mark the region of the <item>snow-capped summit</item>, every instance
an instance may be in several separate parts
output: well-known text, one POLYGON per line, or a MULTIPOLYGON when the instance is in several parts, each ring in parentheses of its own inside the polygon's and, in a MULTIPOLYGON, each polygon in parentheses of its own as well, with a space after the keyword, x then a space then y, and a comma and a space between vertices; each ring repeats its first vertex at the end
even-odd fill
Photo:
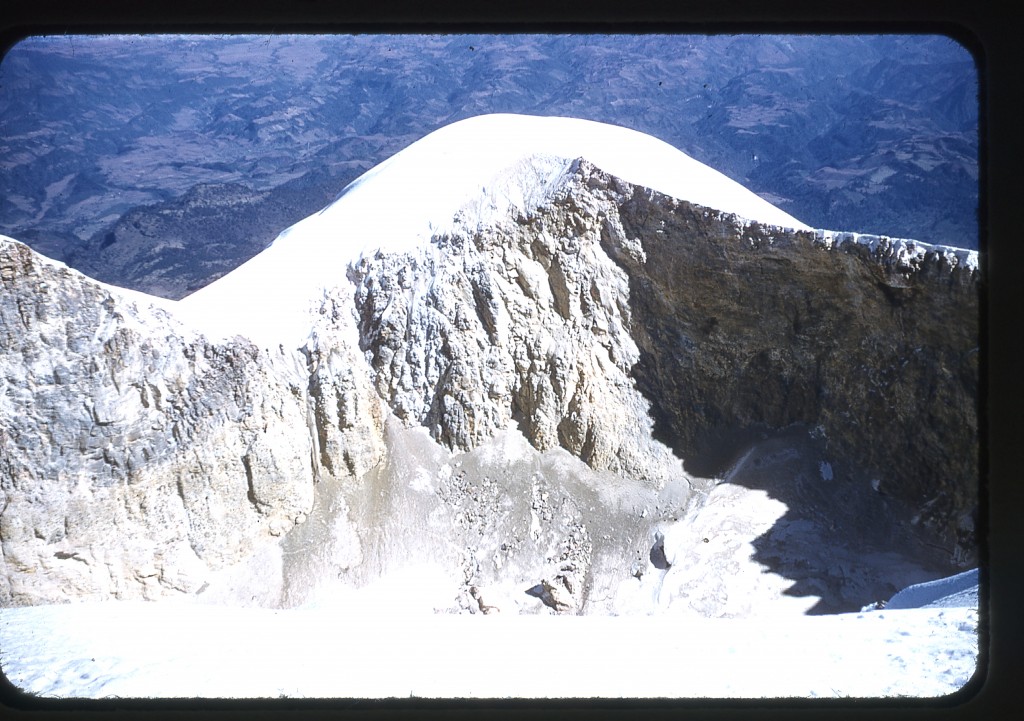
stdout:
POLYGON ((538 206, 556 189, 575 159, 583 157, 613 176, 672 196, 772 225, 803 229, 808 227, 730 179, 666 143, 648 135, 622 127, 573 118, 496 114, 468 118, 437 130, 365 173, 345 188, 334 203, 282 232, 272 246, 228 275, 182 301, 180 307, 213 336, 240 333, 266 342, 302 345, 306 330, 296 313, 306 313, 308 301, 343 278, 350 261, 377 251, 406 251, 427 245, 432 237, 450 230, 458 214, 462 223, 483 224, 508 217, 510 212, 538 206))
POLYGON ((543 199, 547 187, 580 156, 621 179, 660 191, 665 194, 770 224, 793 228, 807 227, 739 184, 659 139, 627 128, 576 118, 494 114, 465 119, 437 130, 371 170, 348 186, 322 215, 343 217, 346 221, 367 219, 384 203, 393 204, 395 190, 408 192, 399 225, 378 231, 368 245, 379 243, 388 248, 411 242, 425 232, 441 229, 463 204, 481 200, 503 215, 512 206, 520 207, 543 199), (352 216, 353 206, 367 209, 362 216, 352 216))

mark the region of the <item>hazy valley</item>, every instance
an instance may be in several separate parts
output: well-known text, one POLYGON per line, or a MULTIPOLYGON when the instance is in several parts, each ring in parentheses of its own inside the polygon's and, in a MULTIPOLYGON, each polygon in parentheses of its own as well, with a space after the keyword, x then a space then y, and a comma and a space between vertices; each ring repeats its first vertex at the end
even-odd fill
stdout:
POLYGON ((623 125, 660 138, 736 180, 813 227, 847 229, 969 248, 978 248, 977 79, 970 56, 946 38, 803 36, 370 36, 169 38, 156 43, 140 36, 127 45, 70 39, 40 49, 15 47, 0 67, 0 81, 9 99, 0 108, 4 132, 0 141, 0 230, 103 281, 177 298, 227 272, 268 245, 280 230, 327 205, 345 184, 423 135, 452 121, 492 111, 577 117, 623 125))

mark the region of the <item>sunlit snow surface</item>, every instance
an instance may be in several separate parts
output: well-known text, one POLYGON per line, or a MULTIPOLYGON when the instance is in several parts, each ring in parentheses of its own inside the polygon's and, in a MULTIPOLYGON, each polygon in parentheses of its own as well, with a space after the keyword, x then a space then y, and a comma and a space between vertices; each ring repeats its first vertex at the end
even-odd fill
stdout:
POLYGON ((240 333, 264 344, 285 343, 286 347, 299 347, 306 339, 309 301, 318 297, 318 289, 343 283, 349 262, 378 252, 408 252, 428 247, 431 238, 460 226, 469 229, 510 219, 515 213, 537 207, 556 190, 575 160, 582 157, 616 177, 678 198, 768 224, 804 229, 808 227, 722 174, 660 140, 626 128, 574 118, 495 114, 470 118, 439 129, 375 167, 348 186, 333 204, 282 232, 272 246, 221 279, 181 301, 180 308, 212 336, 240 333))
POLYGON ((113 602, 3 609, 0 613, 0 662, 7 680, 26 692, 51 697, 407 698, 601 698, 930 697, 945 696, 962 688, 976 672, 978 613, 976 608, 920 608, 835 615, 747 619, 683 619, 671 615, 615 617, 425 615, 421 613, 354 613, 335 608, 272 610, 173 603, 113 602))

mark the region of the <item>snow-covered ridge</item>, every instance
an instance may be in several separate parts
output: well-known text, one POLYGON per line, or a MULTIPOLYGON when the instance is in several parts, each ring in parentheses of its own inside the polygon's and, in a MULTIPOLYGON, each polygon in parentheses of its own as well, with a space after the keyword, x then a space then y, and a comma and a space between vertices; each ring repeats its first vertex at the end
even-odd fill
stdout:
POLYGON ((876 256, 893 260, 898 268, 916 268, 928 252, 939 252, 951 267, 978 268, 978 252, 900 239, 812 229, 729 178, 657 138, 626 128, 575 118, 496 114, 466 119, 436 130, 367 172, 346 187, 330 206, 284 230, 269 248, 224 277, 179 302, 182 315, 214 338, 242 334, 263 345, 299 347, 306 341, 310 318, 324 291, 346 282, 348 268, 360 258, 380 253, 437 252, 430 239, 507 221, 546 203, 563 187, 580 157, 609 174, 634 185, 764 225, 813 232, 816 242, 830 248, 853 242, 867 246, 876 256))
POLYGON ((429 247, 430 239, 456 228, 497 222, 543 203, 561 184, 577 158, 584 158, 615 177, 681 199, 770 225, 809 230, 807 226, 730 179, 662 141, 631 129, 572 118, 496 114, 475 117, 448 125, 419 140, 371 170, 345 188, 334 203, 282 232, 271 247, 223 278, 183 300, 180 305, 200 326, 215 336, 238 332, 270 342, 303 343, 302 318, 319 288, 328 288, 344 280, 348 265, 359 257, 382 252, 405 252, 429 247))
POLYGON ((978 607, 980 578, 978 567, 953 576, 908 586, 894 595, 884 607, 888 610, 933 607, 978 607))

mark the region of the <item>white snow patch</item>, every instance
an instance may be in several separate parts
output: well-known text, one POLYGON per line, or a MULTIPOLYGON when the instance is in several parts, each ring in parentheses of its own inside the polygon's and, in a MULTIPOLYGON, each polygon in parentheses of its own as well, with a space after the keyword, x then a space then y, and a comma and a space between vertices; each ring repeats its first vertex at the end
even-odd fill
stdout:
POLYGON ((976 671, 978 651, 978 612, 973 608, 915 609, 886 612, 762 619, 700 619, 659 616, 579 617, 495 615, 443 616, 406 615, 398 609, 366 615, 359 605, 286 610, 218 607, 180 603, 110 602, 0 609, 0 661, 7 679, 23 691, 47 697, 246 697, 389 698, 414 696, 448 698, 609 698, 934 697, 950 694, 965 685, 976 671), (571 659, 554 667, 544 659, 551 649, 571 649, 571 659))
POLYGON ((418 468, 412 476, 410 483, 410 487, 414 490, 425 493, 432 493, 435 491, 432 474, 426 468, 418 468))
POLYGON ((786 504, 769 496, 766 492, 724 483, 714 487, 700 505, 689 510, 685 516, 664 528, 662 545, 669 568, 664 574, 647 573, 640 579, 637 599, 621 598, 617 607, 623 611, 633 611, 653 606, 643 600, 652 594, 656 601, 653 607, 673 618, 723 617, 732 618, 796 616, 805 613, 819 601, 817 596, 794 596, 784 593, 793 582, 755 561, 754 540, 768 532, 788 510, 786 504))
POLYGON ((944 607, 961 606, 977 607, 978 601, 979 570, 975 568, 950 577, 908 586, 893 596, 885 606, 886 610, 913 608, 935 605, 944 607))
POLYGON ((436 610, 450 607, 453 601, 452 589, 458 587, 459 580, 438 564, 425 563, 411 565, 393 570, 365 586, 356 588, 337 582, 320 586, 312 597, 303 604, 302 609, 330 611, 353 618, 372 619, 397 617, 427 619, 433 618, 436 610))
POLYGON ((822 461, 819 467, 821 478, 826 481, 830 481, 833 480, 833 470, 830 463, 822 461))

